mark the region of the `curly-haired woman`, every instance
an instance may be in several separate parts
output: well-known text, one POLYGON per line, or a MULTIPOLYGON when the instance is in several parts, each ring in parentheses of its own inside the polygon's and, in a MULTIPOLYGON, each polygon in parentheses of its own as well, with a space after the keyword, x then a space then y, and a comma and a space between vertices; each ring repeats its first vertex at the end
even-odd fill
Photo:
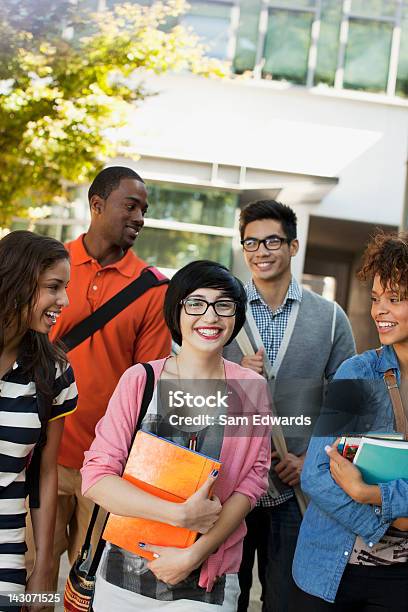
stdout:
MULTIPOLYGON (((314 437, 310 443, 302 475, 302 487, 311 499, 301 527, 293 567, 293 575, 298 588, 293 591, 292 609, 304 612, 349 612, 355 610, 361 612, 406 612, 408 608, 408 518, 408 485, 408 480, 400 479, 377 485, 366 485, 358 468, 340 455, 333 437, 314 437)), ((383 380, 385 372, 392 370, 400 386, 408 377, 408 234, 387 234, 380 232, 371 240, 365 252, 359 275, 360 279, 372 282, 372 298, 371 315, 376 325, 382 347, 378 350, 370 350, 345 361, 335 375, 335 380, 366 380, 375 390, 371 404, 372 421, 370 431, 391 432, 395 430, 392 404, 383 380)))

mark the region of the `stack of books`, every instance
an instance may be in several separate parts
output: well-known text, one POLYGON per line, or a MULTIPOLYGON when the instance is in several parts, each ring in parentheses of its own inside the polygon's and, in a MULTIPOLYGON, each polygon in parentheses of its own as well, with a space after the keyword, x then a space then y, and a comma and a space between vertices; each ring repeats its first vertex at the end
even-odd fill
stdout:
POLYGON ((345 436, 341 438, 338 447, 338 451, 345 457, 351 461, 358 467, 362 474, 363 480, 368 484, 376 484, 383 483, 398 479, 408 479, 408 441, 404 440, 402 434, 396 433, 388 434, 372 434, 360 437, 352 436, 345 436))

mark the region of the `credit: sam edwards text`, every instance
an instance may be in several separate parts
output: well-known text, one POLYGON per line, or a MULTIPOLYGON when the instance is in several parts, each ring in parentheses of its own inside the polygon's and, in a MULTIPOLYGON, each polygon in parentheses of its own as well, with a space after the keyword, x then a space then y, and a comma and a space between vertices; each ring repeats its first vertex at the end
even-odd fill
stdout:
POLYGON ((311 417, 302 415, 294 416, 279 416, 267 414, 235 415, 227 415, 223 414, 215 416, 214 415, 202 414, 190 416, 172 414, 168 418, 170 425, 177 427, 188 426, 195 426, 204 427, 216 425, 225 425, 242 427, 251 425, 256 426, 266 425, 275 426, 279 425, 284 427, 289 426, 309 426, 312 424, 311 417))

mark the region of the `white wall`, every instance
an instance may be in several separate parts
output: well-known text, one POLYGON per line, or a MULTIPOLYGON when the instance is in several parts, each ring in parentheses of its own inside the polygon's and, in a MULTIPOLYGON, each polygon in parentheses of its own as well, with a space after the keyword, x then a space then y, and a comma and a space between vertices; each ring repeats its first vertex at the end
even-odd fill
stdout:
POLYGON ((403 203, 407 149, 408 105, 405 101, 392 105, 375 101, 348 99, 343 96, 268 82, 207 80, 189 75, 171 76, 161 77, 147 76, 145 85, 160 94, 145 101, 135 112, 133 124, 126 128, 125 133, 138 153, 257 167, 278 171, 307 173, 340 178, 339 183, 322 203, 313 207, 313 214, 344 219, 367 221, 399 225, 403 203))

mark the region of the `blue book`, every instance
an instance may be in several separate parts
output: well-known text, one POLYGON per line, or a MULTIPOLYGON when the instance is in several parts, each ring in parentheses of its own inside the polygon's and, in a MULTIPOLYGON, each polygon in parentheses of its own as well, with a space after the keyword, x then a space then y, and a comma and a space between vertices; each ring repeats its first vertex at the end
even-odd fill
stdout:
POLYGON ((354 459, 354 463, 362 473, 363 479, 367 484, 375 484, 387 482, 398 479, 408 479, 408 441, 387 440, 383 440, 363 437, 354 459))

